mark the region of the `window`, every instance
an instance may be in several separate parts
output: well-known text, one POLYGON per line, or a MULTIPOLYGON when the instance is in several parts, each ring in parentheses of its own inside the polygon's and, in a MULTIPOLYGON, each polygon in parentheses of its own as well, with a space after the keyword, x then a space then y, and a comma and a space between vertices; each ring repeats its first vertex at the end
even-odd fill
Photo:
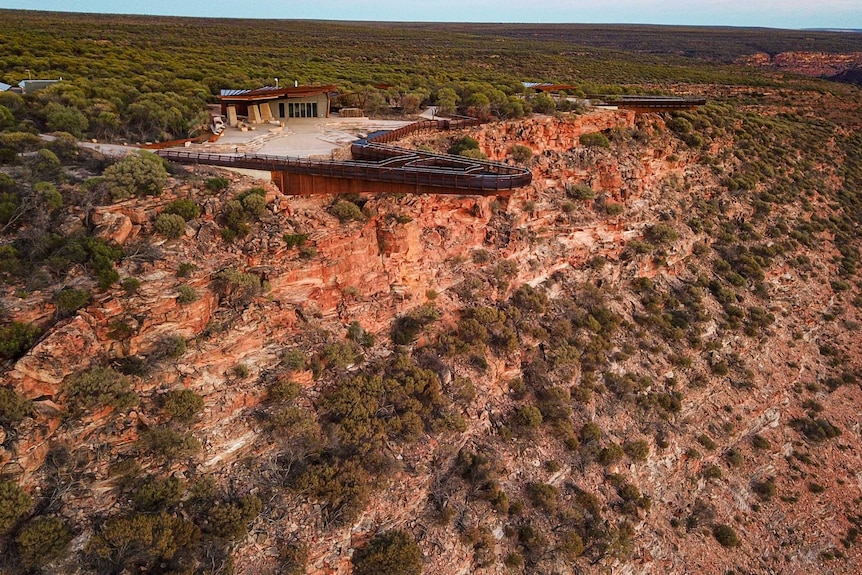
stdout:
POLYGON ((288 103, 288 117, 293 118, 305 118, 318 117, 318 106, 316 102, 300 102, 296 103, 288 103))

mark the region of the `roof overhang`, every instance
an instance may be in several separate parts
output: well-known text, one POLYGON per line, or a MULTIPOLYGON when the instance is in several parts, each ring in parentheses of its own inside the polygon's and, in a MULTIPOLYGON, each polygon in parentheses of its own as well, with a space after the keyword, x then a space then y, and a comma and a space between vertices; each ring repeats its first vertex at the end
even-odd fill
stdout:
POLYGON ((241 102, 264 101, 275 100, 285 98, 301 98, 331 93, 337 91, 337 86, 333 85, 327 85, 323 86, 301 86, 281 88, 273 87, 267 87, 251 90, 222 90, 218 98, 221 102, 241 102))

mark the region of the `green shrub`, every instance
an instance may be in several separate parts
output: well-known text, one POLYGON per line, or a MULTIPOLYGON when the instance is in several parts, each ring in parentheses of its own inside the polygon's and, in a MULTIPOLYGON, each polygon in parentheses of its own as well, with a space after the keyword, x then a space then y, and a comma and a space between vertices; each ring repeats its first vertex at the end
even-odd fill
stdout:
POLYGON ((807 417, 805 418, 795 418, 790 421, 790 426, 794 429, 802 433, 809 441, 816 442, 820 442, 837 437, 841 435, 841 430, 832 424, 826 418, 815 418, 807 417))
POLYGON ((352 559, 354 570, 354 575, 420 575, 422 571, 422 552, 412 535, 403 531, 389 531, 377 535, 364 547, 357 550, 352 559))
POLYGON ((186 227, 186 221, 182 216, 171 213, 161 213, 156 218, 154 225, 155 231, 167 239, 176 239, 180 237, 184 234, 186 227))
POLYGON ((197 218, 200 214, 200 208, 192 199, 182 198, 173 201, 166 206, 165 207, 162 213, 169 214, 174 214, 182 217, 186 222, 197 218))
POLYGON ((134 294, 140 289, 141 283, 137 278, 128 277, 122 280, 121 285, 122 289, 128 294, 134 294))
POLYGON ((128 571, 159 572, 182 550, 189 548, 200 539, 200 530, 189 520, 161 512, 156 514, 135 513, 131 515, 109 518, 91 538, 84 550, 91 562, 105 567, 105 572, 115 572, 128 571))
POLYGON ((705 449, 712 450, 716 449, 717 445, 709 436, 705 434, 701 434, 696 438, 699 444, 701 444, 705 449))
POLYGON ((624 452, 621 446, 614 442, 610 442, 609 444, 601 449, 598 456, 598 461, 603 465, 610 465, 619 461, 623 458, 624 452))
POLYGON ((33 324, 14 321, 12 323, 0 327, 0 359, 16 359, 26 353, 34 344, 41 332, 39 328, 33 324))
POLYGON ((192 286, 186 285, 181 285, 177 287, 177 296, 176 300, 179 305, 185 305, 197 301, 199 297, 196 291, 192 286))
POLYGON ((55 294, 53 299, 59 314, 64 315, 69 315, 84 307, 89 301, 91 296, 90 292, 84 289, 67 288, 61 290, 55 294))
POLYGON ((454 140, 448 149, 448 154, 458 155, 462 155, 464 151, 471 150, 479 150, 479 142, 468 136, 463 136, 454 140))
POLYGON ((638 461, 646 461, 650 451, 649 444, 646 440, 642 439, 641 440, 629 441, 624 442, 622 447, 624 452, 633 460, 638 461))
POLYGON ((205 531, 217 537, 230 540, 235 540, 245 536, 248 532, 249 525, 260 513, 262 509, 262 504, 259 498, 253 495, 249 495, 232 502, 223 502, 210 508, 206 515, 206 524, 205 531))
POLYGON ((459 153, 460 156, 478 160, 486 160, 488 159, 487 155, 482 152, 478 149, 466 149, 459 153))
POLYGON ((768 449, 771 447, 771 443, 766 438, 759 434, 756 434, 751 437, 751 443, 754 448, 762 450, 768 449))
POLYGON ((522 311, 529 312, 533 312, 541 314, 546 312, 550 305, 546 294, 527 284, 523 284, 513 293, 510 300, 515 307, 522 311))
POLYGON ((106 169, 103 174, 104 180, 114 200, 124 199, 133 196, 155 196, 160 195, 167 181, 167 173, 163 160, 154 154, 147 152, 139 151, 127 156, 106 169))
POLYGON ((191 263, 183 262, 178 267, 176 275, 180 278, 185 278, 190 276, 197 268, 197 266, 191 263))
POLYGON ((359 207, 355 203, 340 199, 330 207, 330 211, 342 224, 351 221, 361 221, 365 219, 365 217, 359 207))
POLYGON ((62 195, 53 184, 46 182, 39 182, 34 185, 34 191, 36 195, 38 203, 38 207, 47 209, 48 210, 55 210, 63 206, 63 199, 62 195))
POLYGON ((0 481, 0 535, 10 530, 18 521, 29 513, 33 505, 33 501, 29 494, 21 488, 16 483, 9 481, 0 481))
POLYGON ((72 534, 63 520, 57 517, 43 517, 36 518, 23 527, 16 538, 16 542, 24 565, 31 568, 40 566, 60 556, 66 548, 72 539, 72 534))
POLYGON ((705 467, 702 472, 703 477, 707 479, 720 479, 722 476, 722 472, 719 466, 714 464, 710 464, 705 467))
POLYGON ((735 531, 731 526, 724 524, 718 524, 713 527, 712 533, 715 539, 725 548, 733 548, 738 547, 742 544, 735 531))
POLYGON ((207 180, 205 184, 206 189, 214 193, 227 189, 230 185, 230 180, 226 178, 222 177, 215 177, 207 180))
POLYGON ((62 164, 55 153, 47 149, 41 149, 36 152, 36 154, 29 158, 27 164, 34 179, 39 180, 44 180, 55 181, 60 178, 63 172, 62 164))
POLYGON ((610 143, 607 137, 601 133, 597 132, 593 133, 582 134, 579 139, 580 144, 587 147, 599 147, 606 148, 610 147, 610 143))
POLYGON ((263 193, 250 193, 241 198, 241 202, 246 213, 250 219, 259 219, 266 214, 266 200, 264 191, 256 188, 263 193))
POLYGON ((4 386, 0 388, 0 425, 15 425, 30 413, 32 409, 32 404, 12 388, 4 386))
POLYGON ((287 249, 291 249, 295 247, 300 247, 306 242, 308 238, 308 234, 297 233, 291 234, 283 234, 283 240, 285 241, 287 249))
POLYGON ((391 330, 391 340, 397 345, 407 345, 411 343, 425 327, 440 318, 439 312, 431 304, 427 304, 419 308, 413 310, 407 314, 396 319, 391 330))
POLYGON ((589 186, 585 184, 567 185, 566 186, 566 195, 571 198, 577 200, 593 200, 596 196, 596 192, 589 186))
POLYGON ((237 305, 244 305, 250 303, 255 296, 259 294, 261 287, 260 278, 253 274, 241 272, 232 268, 228 268, 217 273, 214 278, 213 283, 213 287, 214 291, 230 304, 237 305))
POLYGON ((348 525, 355 520, 364 509, 368 500, 371 477, 354 459, 345 461, 316 461, 307 466, 291 485, 292 489, 317 500, 322 504, 321 512, 325 520, 348 525))
POLYGON ((762 500, 767 501, 772 499, 777 490, 775 479, 771 477, 763 481, 756 481, 752 482, 752 489, 762 500))
POLYGON ((676 241, 679 237, 678 233, 668 225, 659 223, 648 227, 645 233, 645 237, 647 241, 655 245, 664 245, 676 241))
POLYGON ((295 382, 286 378, 279 378, 267 387, 267 396, 270 401, 279 402, 284 402, 294 400, 298 395, 301 387, 295 382))
POLYGON ((192 420, 203 408, 204 402, 202 397, 191 390, 187 389, 171 390, 162 396, 161 401, 162 409, 168 416, 172 420, 187 422, 192 420))
POLYGON ((281 358, 281 364, 286 368, 293 371, 299 371, 305 369, 307 362, 307 358, 305 353, 297 348, 293 350, 289 350, 284 352, 281 358))
POLYGON ((128 377, 109 367, 95 367, 76 373, 70 378, 64 387, 65 404, 73 415, 82 415, 84 412, 105 406, 112 406, 118 411, 123 411, 138 404, 138 396, 130 390, 131 383, 128 377))
POLYGON ((509 153, 512 158, 517 162, 522 164, 526 164, 531 159, 533 154, 532 149, 527 146, 519 144, 515 144, 510 148, 509 153))
POLYGON ((174 506, 179 502, 185 490, 185 484, 177 477, 171 476, 164 479, 149 477, 141 481, 133 493, 131 498, 137 510, 147 512, 162 511, 174 506))
POLYGON ((141 441, 144 446, 155 454, 171 459, 176 459, 193 455, 199 451, 201 447, 200 441, 190 434, 180 434, 173 430, 166 428, 154 427, 141 434, 141 441))
POLYGON ((514 423, 521 428, 528 430, 533 430, 538 428, 542 423, 543 419, 542 414, 537 407, 531 405, 519 406, 515 411, 514 423))
POLYGON ((558 549, 566 560, 573 561, 583 553, 585 549, 584 542, 580 535, 574 531, 565 531, 560 538, 558 549))
POLYGON ((553 513, 558 505, 559 495, 558 489, 553 485, 542 483, 532 483, 528 485, 527 492, 532 504, 546 513, 553 513))
POLYGON ((186 353, 187 347, 187 340, 183 337, 178 335, 164 336, 158 343, 152 355, 156 359, 177 359, 181 357, 186 353))

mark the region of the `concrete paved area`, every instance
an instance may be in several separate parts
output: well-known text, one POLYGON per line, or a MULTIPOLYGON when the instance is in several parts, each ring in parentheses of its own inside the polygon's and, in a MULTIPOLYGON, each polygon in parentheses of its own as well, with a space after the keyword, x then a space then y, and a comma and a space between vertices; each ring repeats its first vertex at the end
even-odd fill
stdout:
POLYGON ((194 144, 187 150, 199 152, 226 153, 255 153, 294 157, 306 157, 325 158, 334 157, 338 150, 346 148, 353 141, 371 132, 379 130, 391 130, 412 123, 408 120, 380 120, 364 118, 346 118, 332 117, 321 118, 288 119, 284 128, 270 124, 257 124, 254 129, 244 132, 237 128, 227 127, 217 142, 204 144, 194 144))

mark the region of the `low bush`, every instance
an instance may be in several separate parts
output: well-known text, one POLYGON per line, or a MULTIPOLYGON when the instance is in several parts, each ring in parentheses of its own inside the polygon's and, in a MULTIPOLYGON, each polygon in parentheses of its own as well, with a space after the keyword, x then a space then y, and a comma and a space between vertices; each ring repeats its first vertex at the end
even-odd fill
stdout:
POLYGON ((528 147, 520 144, 516 144, 511 147, 509 151, 509 155, 517 162, 522 164, 526 164, 532 158, 533 154, 532 150, 528 147))
POLYGON ((184 198, 175 200, 167 205, 162 212, 165 214, 174 214, 180 216, 187 222, 196 218, 200 215, 200 208, 193 200, 184 198))
POLYGON ((170 459, 177 459, 190 456, 200 451, 201 446, 200 441, 190 434, 181 434, 171 429, 161 427, 154 427, 141 434, 141 444, 155 454, 170 459))
POLYGON ((178 390, 171 390, 161 397, 161 403, 162 409, 170 419, 185 422, 191 421, 203 408, 204 402, 202 397, 189 389, 182 389, 178 390))
POLYGON ((108 518, 91 538, 84 548, 88 561, 110 573, 126 572, 159 572, 170 564, 178 553, 193 546, 200 538, 200 530, 190 521, 181 517, 176 517, 164 512, 155 514, 135 513, 130 515, 108 518))
POLYGON ((35 324, 14 321, 11 323, 0 327, 0 359, 16 359, 26 353, 32 347, 42 331, 35 324))
POLYGON ((308 234, 297 233, 289 234, 287 233, 283 235, 283 239, 285 242, 287 248, 290 249, 303 246, 308 238, 308 234))
POLYGON ((641 439, 641 440, 628 441, 624 442, 622 447, 624 452, 633 460, 638 461, 645 461, 650 453, 649 443, 645 440, 641 439))
POLYGON ((67 288, 61 290, 55 294, 53 298, 58 314, 63 315, 69 315, 73 313, 87 305, 91 296, 90 292, 84 289, 67 288))
POLYGON ((474 150, 479 151, 479 142, 468 136, 464 136, 454 139, 448 150, 448 154, 459 155, 463 155, 463 152, 470 150, 474 150))
POLYGON ((180 500, 185 490, 185 484, 179 479, 171 475, 170 477, 163 479, 152 477, 142 480, 132 494, 131 498, 137 510, 147 512, 163 511, 176 505, 180 500))
POLYGON ((112 406, 118 411, 123 411, 132 407, 138 403, 138 397, 131 389, 131 383, 128 377, 116 371, 110 367, 95 367, 79 372, 70 377, 63 389, 65 404, 73 415, 79 416, 88 411, 105 406, 112 406))
POLYGON ((18 423, 25 417, 31 413, 32 408, 32 404, 11 387, 0 387, 0 425, 14 425, 18 423))
POLYGON ((601 133, 598 132, 594 133, 590 133, 582 134, 579 139, 580 144, 587 147, 597 147, 606 148, 610 147, 610 143, 607 137, 601 133))
POLYGON ((33 500, 29 494, 12 481, 0 481, 0 536, 8 531, 21 519, 29 513, 33 505, 33 500))
POLYGON ((63 520, 57 517, 43 517, 36 518, 23 527, 16 538, 16 542, 23 564, 28 567, 33 568, 43 565, 60 556, 66 548, 72 539, 72 533, 63 520))
POLYGON ((718 524, 713 527, 712 533, 715 539, 725 548, 733 548, 741 546, 741 542, 733 528, 725 524, 718 524))
POLYGON ((244 273, 232 268, 228 268, 217 273, 214 278, 212 285, 215 292, 225 301, 233 305, 246 305, 251 302, 253 298, 259 294, 261 290, 261 285, 260 278, 254 274, 244 273))
POLYGON ((180 215, 172 213, 162 213, 157 216, 154 224, 154 228, 157 233, 168 239, 176 239, 180 237, 184 234, 186 227, 186 220, 180 215))
POLYGON ((205 188, 209 191, 215 193, 227 189, 230 185, 230 180, 226 178, 222 177, 215 177, 208 179, 205 183, 205 188))
POLYGON ((375 536, 366 546, 357 550, 352 558, 354 575, 420 575, 422 571, 422 552, 412 535, 403 531, 389 531, 375 536))
POLYGON ((361 221, 365 219, 365 217, 360 208, 355 203, 345 200, 339 199, 330 207, 329 211, 343 224, 352 221, 361 221))
POLYGON ((596 198, 596 192, 591 187, 585 184, 578 184, 574 185, 566 185, 566 194, 569 198, 577 200, 592 200, 596 198))
POLYGON ((177 287, 177 296, 176 300, 178 304, 185 305, 197 301, 199 297, 196 291, 192 286, 186 285, 181 285, 177 287))
POLYGON ((318 500, 322 506, 321 513, 325 521, 343 524, 348 524, 355 520, 364 509, 368 501, 371 476, 354 460, 335 461, 317 460, 308 465, 291 484, 291 489, 318 500))
POLYGON ((259 498, 253 495, 249 495, 234 501, 222 502, 210 508, 205 517, 205 531, 217 537, 230 540, 236 540, 248 534, 249 525, 260 513, 262 509, 262 504, 259 498))

